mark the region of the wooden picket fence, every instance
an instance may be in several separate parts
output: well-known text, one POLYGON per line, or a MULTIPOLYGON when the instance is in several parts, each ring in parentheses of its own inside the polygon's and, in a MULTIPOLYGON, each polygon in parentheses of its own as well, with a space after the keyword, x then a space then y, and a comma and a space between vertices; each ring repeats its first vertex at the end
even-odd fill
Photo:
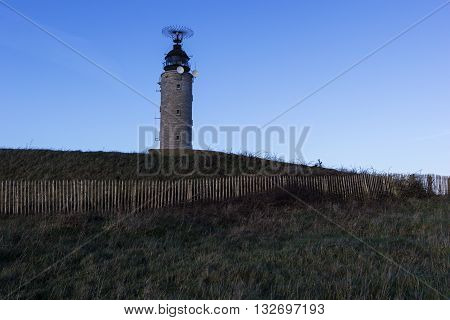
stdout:
MULTIPOLYGON (((387 194, 396 195, 411 176, 395 175, 346 175, 344 176, 241 176, 169 180, 52 180, 26 181, 0 181, 0 214, 72 213, 90 212, 105 213, 126 213, 143 211, 197 201, 221 201, 253 194, 288 188, 339 196, 345 198, 369 198, 387 194)), ((441 195, 449 195, 449 177, 433 176, 414 176, 423 186, 424 190, 441 195)))

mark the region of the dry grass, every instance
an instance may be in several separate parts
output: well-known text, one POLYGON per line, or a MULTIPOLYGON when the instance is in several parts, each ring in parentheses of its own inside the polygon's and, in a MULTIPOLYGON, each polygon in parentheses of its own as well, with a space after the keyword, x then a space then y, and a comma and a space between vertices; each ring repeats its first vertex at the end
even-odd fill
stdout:
POLYGON ((207 176, 217 176, 264 173, 273 174, 329 175, 340 173, 334 170, 282 162, 274 157, 268 157, 262 158, 256 155, 246 154, 236 154, 208 151, 193 150, 181 151, 161 151, 155 150, 148 154, 138 153, 98 152, 64 151, 24 149, 0 149, 0 180, 30 180, 95 179, 99 180, 110 179, 135 179, 170 178, 182 176, 202 177, 207 176))
POLYGON ((116 223, 118 217, 100 217, 94 214, 64 216, 4 217, 0 221, 0 297, 5 298, 34 299, 230 299, 436 299, 449 296, 449 223, 450 201, 444 198, 409 199, 400 201, 388 200, 370 203, 325 201, 313 202, 314 207, 416 275, 412 276, 386 260, 362 243, 328 222, 314 211, 305 207, 282 193, 263 197, 243 199, 221 204, 207 204, 169 209, 126 217, 123 221, 27 285, 20 287, 29 279, 111 224, 116 223), (426 286, 423 281, 438 290, 442 295, 426 286))

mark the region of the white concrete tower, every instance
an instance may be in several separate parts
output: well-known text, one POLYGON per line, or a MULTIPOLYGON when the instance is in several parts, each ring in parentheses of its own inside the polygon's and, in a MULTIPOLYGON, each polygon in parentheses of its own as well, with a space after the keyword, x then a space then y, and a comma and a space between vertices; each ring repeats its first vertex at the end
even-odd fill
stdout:
POLYGON ((163 34, 173 39, 173 49, 165 55, 164 70, 159 81, 161 92, 160 127, 160 149, 192 149, 192 103, 193 99, 192 90, 192 85, 194 76, 190 72, 189 57, 182 48, 181 43, 184 39, 191 37, 193 35, 193 31, 185 27, 171 26, 163 29, 163 34))

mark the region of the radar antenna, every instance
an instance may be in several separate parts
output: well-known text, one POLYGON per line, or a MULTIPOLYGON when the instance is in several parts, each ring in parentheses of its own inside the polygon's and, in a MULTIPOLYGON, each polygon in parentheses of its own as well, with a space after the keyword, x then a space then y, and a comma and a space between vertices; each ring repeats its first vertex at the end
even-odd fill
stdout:
POLYGON ((174 26, 168 26, 162 29, 162 34, 167 37, 171 38, 175 44, 179 44, 185 39, 192 37, 194 33, 190 28, 182 26, 172 25, 174 26))

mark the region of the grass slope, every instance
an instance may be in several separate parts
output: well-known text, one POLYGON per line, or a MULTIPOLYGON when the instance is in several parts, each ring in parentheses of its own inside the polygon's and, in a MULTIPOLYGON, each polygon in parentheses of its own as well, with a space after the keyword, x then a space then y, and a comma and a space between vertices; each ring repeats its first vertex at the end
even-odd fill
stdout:
POLYGON ((256 156, 196 150, 180 152, 159 151, 155 150, 147 155, 135 153, 103 152, 61 151, 24 149, 0 149, 0 180, 14 179, 127 179, 172 178, 178 176, 217 176, 247 174, 255 174, 260 173, 262 168, 269 174, 285 174, 285 173, 322 175, 329 174, 340 174, 334 170, 295 164, 284 163, 275 159, 264 159, 256 156))
POLYGON ((449 236, 448 232, 450 201, 444 198, 412 199, 405 201, 362 203, 334 203, 322 201, 313 205, 331 219, 407 269, 440 292, 442 296, 387 260, 316 213, 284 195, 273 194, 262 197, 242 199, 220 205, 208 204, 150 212, 127 217, 115 227, 108 228, 117 221, 117 217, 101 217, 94 215, 4 217, 0 219, 0 298, 39 299, 229 299, 425 299, 449 297, 449 236), (93 240, 61 262, 56 262, 89 239, 93 240), (43 274, 38 273, 55 263, 54 267, 43 274), (27 284, 36 275, 36 279, 27 284))

